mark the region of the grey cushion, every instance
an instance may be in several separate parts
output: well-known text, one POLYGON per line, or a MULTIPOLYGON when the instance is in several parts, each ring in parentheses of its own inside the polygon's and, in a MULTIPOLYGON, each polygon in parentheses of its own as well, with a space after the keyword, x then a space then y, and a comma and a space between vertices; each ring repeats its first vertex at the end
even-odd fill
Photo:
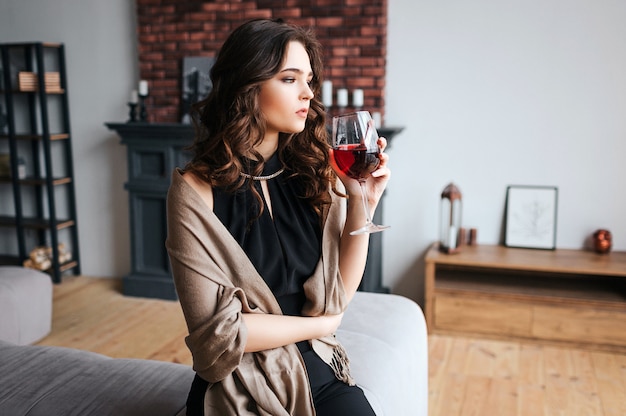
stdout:
POLYGON ((87 415, 95 416, 154 415, 175 415, 183 409, 194 374, 190 367, 173 363, 134 359, 114 359, 95 353, 68 348, 40 346, 20 346, 0 341, 0 415, 56 416, 87 415))

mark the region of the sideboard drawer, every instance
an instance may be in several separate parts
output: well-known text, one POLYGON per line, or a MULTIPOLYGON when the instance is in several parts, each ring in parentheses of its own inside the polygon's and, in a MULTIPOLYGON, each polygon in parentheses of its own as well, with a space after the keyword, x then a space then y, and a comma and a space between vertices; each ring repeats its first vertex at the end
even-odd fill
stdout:
POLYGON ((626 311, 606 309, 600 307, 568 306, 556 306, 546 305, 544 306, 534 306, 532 333, 534 337, 548 340, 587 343, 605 345, 626 346, 626 311))
POLYGON ((453 294, 437 294, 434 304, 435 313, 434 330, 486 335, 505 338, 512 337, 579 344, 612 345, 618 347, 626 345, 626 311, 606 309, 594 307, 559 305, 542 305, 529 302, 510 300, 501 300, 453 294))
POLYGON ((454 295, 438 294, 434 303, 435 313, 434 330, 444 330, 504 336, 530 337, 532 324, 532 305, 477 297, 466 297, 454 295))

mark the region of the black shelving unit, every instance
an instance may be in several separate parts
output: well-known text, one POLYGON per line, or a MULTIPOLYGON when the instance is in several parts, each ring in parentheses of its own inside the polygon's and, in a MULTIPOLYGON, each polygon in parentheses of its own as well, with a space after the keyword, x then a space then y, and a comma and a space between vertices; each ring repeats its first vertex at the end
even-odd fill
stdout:
POLYGON ((80 273, 80 265, 70 124, 64 44, 34 42, 0 44, 0 152, 3 156, 4 169, 0 169, 0 265, 23 264, 35 247, 45 246, 51 249, 51 265, 48 271, 55 283, 60 283, 64 272, 80 273), (59 243, 71 254, 71 258, 60 261, 59 243))

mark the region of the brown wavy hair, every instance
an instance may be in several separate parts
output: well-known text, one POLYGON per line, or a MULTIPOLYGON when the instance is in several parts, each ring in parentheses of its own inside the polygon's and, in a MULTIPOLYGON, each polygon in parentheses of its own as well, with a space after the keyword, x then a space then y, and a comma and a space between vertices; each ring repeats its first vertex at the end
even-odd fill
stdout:
POLYGON ((293 134, 279 133, 278 157, 291 176, 300 176, 304 185, 304 196, 319 214, 323 206, 330 202, 329 188, 336 192, 335 186, 336 176, 329 163, 329 149, 325 110, 319 98, 321 89, 323 69, 321 46, 312 31, 277 20, 258 19, 247 22, 232 32, 222 47, 210 72, 213 87, 208 97, 192 107, 191 114, 196 130, 196 137, 190 148, 194 156, 185 169, 192 171, 212 185, 234 191, 246 186, 250 187, 260 206, 259 216, 264 208, 262 199, 250 181, 242 177, 239 172, 261 175, 265 160, 254 148, 263 141, 266 128, 266 121, 257 103, 261 84, 275 76, 284 62, 288 42, 299 41, 307 51, 313 72, 311 88, 314 93, 303 132, 293 134), (252 168, 244 161, 251 156, 260 162, 252 168))

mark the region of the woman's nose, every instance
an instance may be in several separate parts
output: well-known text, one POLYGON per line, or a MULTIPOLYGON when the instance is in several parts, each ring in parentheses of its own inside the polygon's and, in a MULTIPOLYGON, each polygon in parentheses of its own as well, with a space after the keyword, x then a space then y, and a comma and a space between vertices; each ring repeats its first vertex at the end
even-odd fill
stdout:
POLYGON ((314 96, 314 94, 309 84, 306 84, 302 94, 302 99, 311 100, 314 96))

